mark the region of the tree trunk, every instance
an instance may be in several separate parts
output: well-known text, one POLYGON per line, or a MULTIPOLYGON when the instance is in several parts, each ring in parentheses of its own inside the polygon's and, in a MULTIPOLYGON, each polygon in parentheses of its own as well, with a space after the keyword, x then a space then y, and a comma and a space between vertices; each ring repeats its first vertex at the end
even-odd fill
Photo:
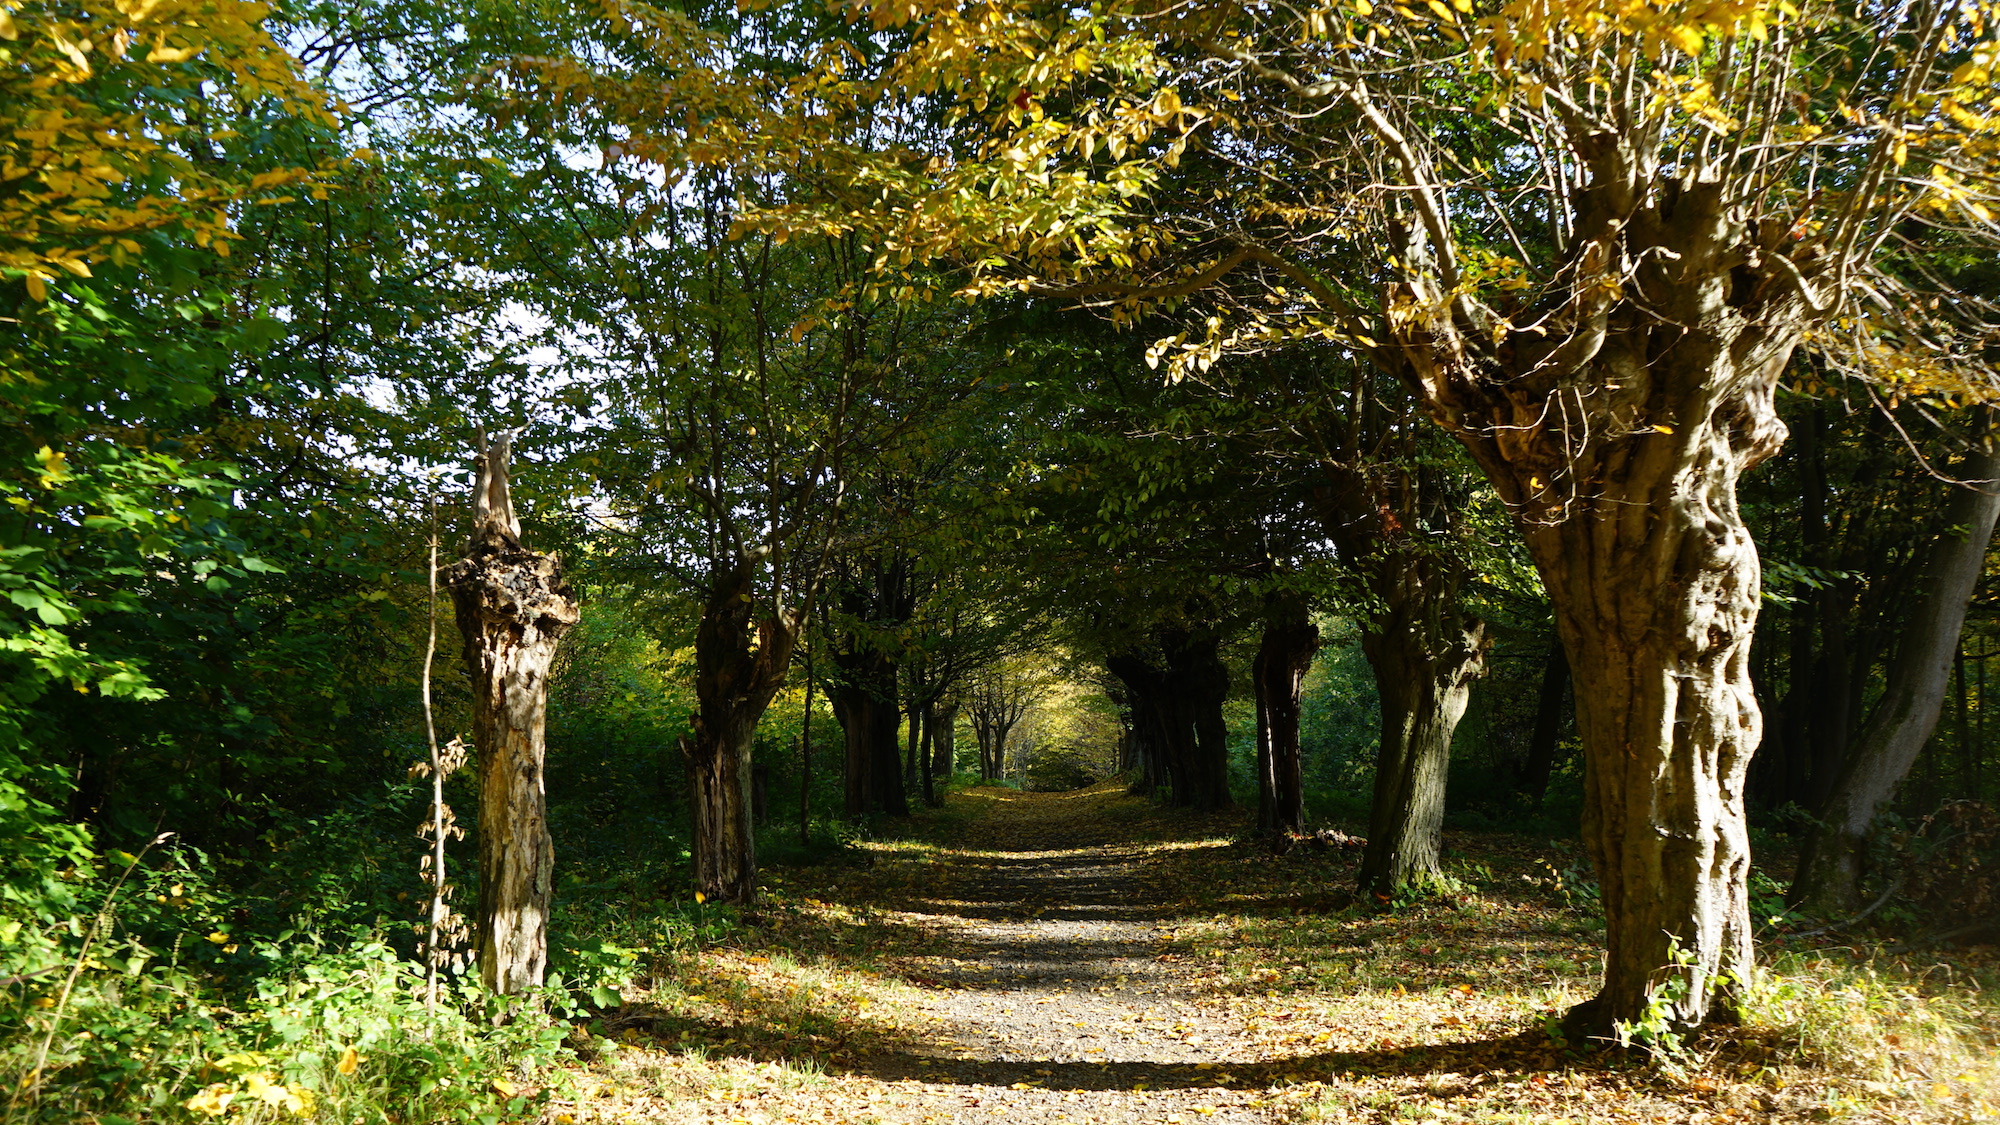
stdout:
POLYGON ((975 715, 973 726, 979 759, 979 769, 981 782, 990 783, 997 779, 991 747, 990 727, 978 721, 975 715))
POLYGON ((1801 853, 1799 869, 1788 897, 1791 902, 1830 917, 1858 910, 1867 839, 1877 815, 1907 774, 1937 726, 1968 604, 1981 577, 2000 502, 2000 443, 1990 443, 1961 468, 1976 487, 1956 489, 1945 507, 1944 530, 1929 546, 1919 599, 1888 672, 1886 691, 1850 749, 1844 767, 1801 853))
POLYGON ((913 694, 905 711, 907 716, 907 746, 903 759, 904 783, 906 791, 917 787, 927 767, 921 760, 923 739, 922 707, 913 694))
POLYGON ((1267 832, 1298 833, 1303 829, 1303 784, 1300 740, 1300 700, 1304 678, 1319 647, 1319 634, 1303 602, 1287 601, 1278 606, 1265 628, 1254 666, 1259 711, 1260 779, 1260 828, 1267 832))
POLYGON ((1271 736, 1266 698, 1265 653, 1260 649, 1253 661, 1251 671, 1255 704, 1255 769, 1258 786, 1258 833, 1267 835, 1279 833, 1275 773, 1272 755, 1271 736))
POLYGON ((1778 425, 1767 398, 1744 407, 1745 422, 1717 409, 1714 423, 1689 423, 1692 456, 1683 461, 1665 447, 1610 459, 1617 470, 1591 473, 1608 482, 1590 512, 1528 530, 1530 545, 1552 599, 1574 679, 1578 727, 1586 752, 1583 831, 1600 883, 1607 926, 1606 976, 1600 995, 1569 1013, 1564 1025, 1575 1036, 1610 1036, 1623 1027, 1688 1028, 1713 1018, 1754 970, 1747 893, 1749 848, 1743 791, 1748 761, 1762 734, 1748 662, 1760 592, 1760 567, 1735 499, 1735 480, 1762 428, 1778 425))
POLYGON ((1559 741, 1564 702, 1568 694, 1570 677, 1566 656, 1559 638, 1552 641, 1545 665, 1539 696, 1536 719, 1521 774, 1521 790, 1539 808, 1545 799, 1559 741))
POLYGON ((1167 767, 1171 783, 1170 804, 1207 812, 1229 807, 1233 802, 1228 786, 1227 727, 1221 711, 1229 692, 1228 670, 1219 657, 1219 638, 1212 633, 1172 630, 1162 635, 1162 649, 1168 662, 1162 710, 1167 718, 1167 767))
POLYGON ((755 595, 756 564, 750 557, 741 556, 715 562, 696 633, 695 715, 680 744, 687 764, 694 815, 692 846, 695 890, 707 900, 750 904, 757 897, 753 804, 751 799, 753 743, 756 727, 786 678, 804 616, 796 609, 759 602, 755 595))
POLYGON ((906 793, 902 781, 898 710, 894 701, 895 667, 878 652, 836 654, 835 660, 843 672, 832 693, 836 717, 845 735, 845 812, 849 817, 878 813, 900 816, 908 814, 906 793))
POLYGON ((1128 790, 1135 795, 1150 795, 1165 785, 1172 801, 1183 762, 1191 755, 1192 725, 1174 695, 1173 674, 1137 650, 1107 656, 1106 667, 1126 685, 1132 723, 1132 730, 1142 771, 1128 790))
POLYGON ((1749 224, 1726 182, 1663 169, 1647 144, 1611 132, 1572 136, 1579 176, 1566 199, 1577 233, 1564 250, 1565 296, 1530 330, 1444 285, 1421 223, 1392 229, 1403 277, 1392 292, 1397 355, 1437 421, 1465 445, 1516 519, 1549 594, 1572 672, 1585 765, 1584 836, 1602 888, 1608 958, 1602 991, 1564 1020, 1572 1037, 1684 1031, 1721 1015, 1753 972, 1744 779, 1762 728, 1748 660, 1760 596, 1760 566, 1736 498, 1739 476, 1780 448, 1786 432, 1772 405, 1778 378, 1804 334, 1825 315, 1810 294, 1832 282, 1816 259, 1793 260, 1774 224, 1749 224))
POLYGON ((552 891, 553 848, 547 825, 543 774, 547 676, 561 636, 578 621, 578 605, 555 556, 533 553, 522 546, 509 495, 507 467, 512 434, 505 432, 481 450, 475 495, 475 520, 468 557, 448 567, 440 577, 452 596, 471 688, 473 735, 478 754, 480 884, 476 936, 482 981, 489 990, 510 995, 541 985, 547 966, 547 923, 552 891))
POLYGON ((956 701, 941 707, 934 707, 930 725, 933 754, 933 776, 940 784, 948 782, 956 770, 956 725, 960 706, 956 701))
POLYGON ((920 759, 920 779, 922 799, 925 807, 937 807, 940 803, 937 796, 934 741, 936 736, 933 704, 927 701, 914 708, 910 719, 914 734, 915 753, 920 759))
POLYGON ((1383 901, 1400 892, 1427 889, 1441 882, 1441 832, 1452 735, 1467 706, 1472 681, 1483 671, 1486 642, 1484 623, 1457 613, 1455 592, 1417 587, 1371 621, 1361 643, 1375 674, 1381 717, 1381 730, 1369 831, 1359 878, 1360 890, 1383 901))
POLYGON ((908 811, 899 736, 898 665, 888 650, 892 642, 887 635, 907 619, 913 604, 906 560, 867 557, 840 584, 840 611, 849 621, 840 646, 832 655, 838 672, 831 698, 845 737, 845 812, 850 817, 875 812, 904 817, 908 811))

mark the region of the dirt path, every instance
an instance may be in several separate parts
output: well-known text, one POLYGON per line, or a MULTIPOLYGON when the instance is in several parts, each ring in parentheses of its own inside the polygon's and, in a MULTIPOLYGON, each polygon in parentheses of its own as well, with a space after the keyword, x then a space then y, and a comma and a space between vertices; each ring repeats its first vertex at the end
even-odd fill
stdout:
POLYGON ((909 1107, 919 1118, 938 1112, 1024 1122, 1269 1121, 1255 1090, 1231 1088, 1225 1080, 1243 1068, 1267 1062, 1269 1047, 1252 1042, 1230 1012, 1197 996, 1179 959, 1163 960, 1173 888, 1160 886, 1159 871, 1146 862, 1149 846, 1120 840, 1088 812, 1099 805, 1087 795, 990 794, 984 800, 1001 807, 973 821, 965 835, 905 905, 933 920, 954 964, 939 986, 926 988, 912 1006, 939 1034, 929 1051, 913 1050, 905 1074, 884 1066, 882 1077, 916 1078, 923 1089, 909 1107))
POLYGON ((791 903, 759 919, 771 938, 758 953, 706 955, 703 976, 689 980, 688 964, 650 996, 604 1022, 619 1042, 580 1083, 582 1096, 552 1106, 554 1124, 651 1119, 698 1125, 775 1125, 780 1122, 909 1123, 970 1121, 1248 1125, 1276 1120, 1258 1073, 1274 1061, 1271 1044, 1255 1042, 1223 1002, 1199 996, 1185 953, 1168 952, 1185 892, 1162 853, 1205 845, 1183 830, 1170 842, 1135 840, 1135 825, 1115 812, 1136 805, 1108 786, 1067 795, 978 790, 957 798, 948 842, 918 848, 876 847, 872 865, 843 884, 809 868, 772 896, 791 903), (843 957, 793 960, 782 953, 844 941, 858 947, 843 957), (822 967, 839 959, 879 967, 856 975, 822 967))

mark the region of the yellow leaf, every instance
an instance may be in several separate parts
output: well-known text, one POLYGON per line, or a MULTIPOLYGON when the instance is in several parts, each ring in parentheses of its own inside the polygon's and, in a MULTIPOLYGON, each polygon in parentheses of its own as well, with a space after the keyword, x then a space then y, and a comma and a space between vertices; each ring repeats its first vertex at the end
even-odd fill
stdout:
POLYGON ((224 1114, 234 1096, 234 1092, 229 1083, 217 1083, 204 1088, 202 1092, 182 1103, 186 1109, 212 1117, 224 1114))
POLYGON ((1698 28, 1691 24, 1681 24, 1668 29, 1666 35, 1670 42, 1685 53, 1692 56, 1700 54, 1704 41, 1702 34, 1698 28))
POLYGON ((349 1046, 344 1051, 335 1068, 338 1073, 344 1076, 352 1076, 357 1072, 360 1060, 358 1053, 354 1047, 349 1046))
POLYGON ((206 940, 217 945, 225 945, 229 943, 230 939, 228 935, 220 931, 215 931, 206 936, 206 940))
POLYGON ((146 61, 150 63, 178 63, 187 61, 199 53, 202 48, 171 48, 161 45, 155 47, 148 53, 146 61))
POLYGON ((698 904, 706 902, 706 897, 704 893, 696 890, 694 898, 697 903, 698 904))
POLYGON ((45 302, 47 298, 47 290, 42 276, 35 273, 28 273, 25 278, 27 292, 31 299, 37 302, 45 302))
POLYGON ((519 1087, 505 1079, 494 1078, 491 1083, 493 1089, 504 1097, 511 1098, 519 1095, 519 1087))
POLYGON ((1374 9, 1370 0, 1354 0, 1352 7, 1353 11, 1359 16, 1364 18, 1372 14, 1374 9))
POLYGON ((0 7, 0 40, 15 41, 19 35, 18 29, 10 11, 4 7, 0 7))
POLYGON ((1674 431, 1673 427, 1663 424, 1655 424, 1652 428, 1655 432, 1663 434, 1672 434, 1674 431))
POLYGON ((1906 139, 1898 137, 1891 151, 1891 159, 1898 168, 1904 167, 1908 158, 1908 147, 1906 139))

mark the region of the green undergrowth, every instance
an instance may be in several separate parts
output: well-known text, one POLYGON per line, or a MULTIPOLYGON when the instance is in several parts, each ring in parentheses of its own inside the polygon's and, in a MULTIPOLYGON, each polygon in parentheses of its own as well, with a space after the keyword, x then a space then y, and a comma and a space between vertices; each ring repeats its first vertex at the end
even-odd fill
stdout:
MULTIPOLYGON (((670 839, 618 856, 584 851, 565 866, 551 922, 550 985, 537 994, 503 1003, 466 978, 446 974, 431 999, 410 919, 422 909, 412 811, 403 800, 386 800, 354 812, 268 834, 260 863, 218 858, 169 840, 140 854, 95 855, 79 844, 54 874, 27 878, 16 864, 0 892, 0 1118, 24 1122, 406 1123, 461 1122, 488 1125, 545 1118, 550 1100, 565 1097, 579 1050, 589 1052, 592 1013, 619 1008, 635 980, 730 941, 747 927, 742 912, 695 903, 685 888, 670 839)), ((857 863, 851 833, 817 822, 805 844, 769 849, 806 868, 857 863)), ((470 909, 471 890, 462 887, 458 905, 470 909)))
POLYGON ((468 982, 446 978, 434 1003, 408 950, 412 936, 407 925, 339 923, 294 900, 296 924, 272 931, 262 927, 274 904, 226 884, 198 851, 179 849, 105 857, 68 868, 50 894, 11 897, 0 932, 0 1090, 9 1120, 28 1122, 338 1121, 369 1122, 526 1120, 536 1115, 541 1075, 564 1056, 564 1028, 543 1013, 568 1001, 563 988, 503 1005, 468 982))

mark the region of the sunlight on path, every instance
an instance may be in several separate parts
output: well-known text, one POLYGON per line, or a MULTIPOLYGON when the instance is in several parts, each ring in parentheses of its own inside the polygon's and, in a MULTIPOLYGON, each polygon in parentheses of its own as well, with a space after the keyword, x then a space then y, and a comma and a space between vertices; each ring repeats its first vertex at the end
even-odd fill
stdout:
POLYGON ((974 794, 988 809, 908 908, 928 912, 945 929, 955 960, 949 988, 927 990, 918 1009, 942 1033, 929 1057, 910 1060, 926 1094, 913 1102, 913 1117, 1060 1122, 1263 1122, 1273 1118, 1257 1104, 1257 1093, 1225 1086, 1217 1066, 1263 1061, 1236 1021, 1214 1005, 1199 1003, 1172 964, 1157 959, 1170 927, 1160 924, 1164 904, 1136 861, 1143 845, 1107 842, 1100 793, 1040 795, 987 790, 974 794))
MULTIPOLYGON (((1874 1072, 1834 1073, 1808 1053, 1781 1054, 1776 1029, 1716 1030, 1673 1066, 1552 1040, 1542 1024, 1593 986, 1602 935, 1593 910, 1553 874, 1575 859, 1560 842, 1463 835, 1456 893, 1379 912, 1348 908, 1354 857, 1337 850, 1295 849, 1281 860, 1246 838, 1243 811, 1199 817, 1157 808, 1108 784, 1058 795, 975 788, 908 825, 913 837, 871 842, 813 865, 771 869, 771 898, 697 947, 666 951, 619 1006, 592 1021, 591 1062, 548 1110, 546 1125, 919 1125, 990 1122, 1080 1125, 1386 1125, 1411 1120, 1492 1125, 1800 1125, 1837 1119, 1860 1125, 1990 1120, 1991 1052, 1934 1055, 1943 1063, 1892 1086, 1874 1072)), ((1907 1042, 1919 1025, 1904 1020, 1887 1041, 1907 1042)))

